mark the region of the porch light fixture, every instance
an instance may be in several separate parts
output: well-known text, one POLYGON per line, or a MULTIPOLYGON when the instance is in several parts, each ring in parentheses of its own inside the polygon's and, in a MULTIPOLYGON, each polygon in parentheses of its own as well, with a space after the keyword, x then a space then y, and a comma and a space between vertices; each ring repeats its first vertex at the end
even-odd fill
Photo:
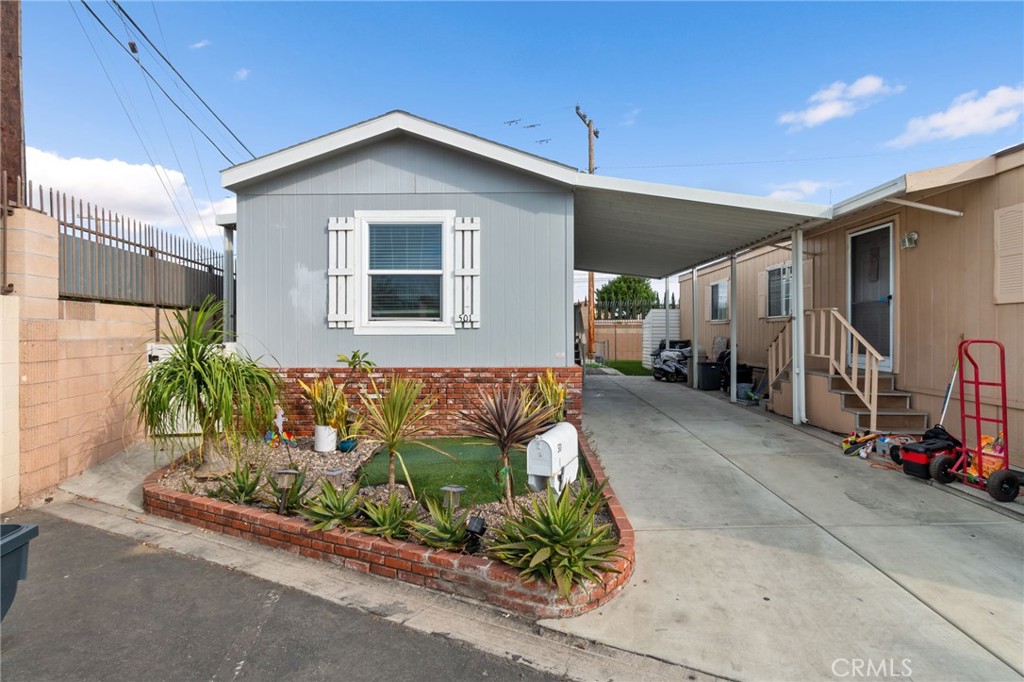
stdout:
POLYGON ((292 469, 283 469, 274 471, 273 475, 277 484, 280 495, 278 514, 285 515, 289 495, 289 491, 299 474, 298 470, 292 469))
POLYGON ((906 233, 900 238, 900 249, 906 249, 915 248, 918 240, 918 234, 917 231, 906 233))
POLYGON ((444 494, 444 506, 451 510, 458 509, 461 495, 465 491, 465 487, 454 484, 450 484, 441 487, 440 489, 444 494))
POLYGON ((341 468, 336 468, 334 469, 329 469, 324 472, 324 478, 331 483, 332 486, 336 489, 340 489, 344 482, 345 470, 341 468))

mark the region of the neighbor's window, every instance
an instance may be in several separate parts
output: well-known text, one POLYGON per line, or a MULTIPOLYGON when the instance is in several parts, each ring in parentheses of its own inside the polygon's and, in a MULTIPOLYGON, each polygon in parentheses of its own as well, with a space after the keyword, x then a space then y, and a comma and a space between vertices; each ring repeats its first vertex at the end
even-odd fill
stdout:
POLYGON ((711 321, 727 320, 729 311, 728 300, 729 295, 728 290, 728 280, 711 284, 711 321))
POLYGON ((767 317, 783 317, 791 315, 791 300, 792 266, 788 264, 768 269, 767 274, 768 279, 767 304, 767 317))
POLYGON ((369 319, 373 321, 394 320, 442 320, 443 255, 442 250, 443 224, 368 223, 368 239, 369 319))

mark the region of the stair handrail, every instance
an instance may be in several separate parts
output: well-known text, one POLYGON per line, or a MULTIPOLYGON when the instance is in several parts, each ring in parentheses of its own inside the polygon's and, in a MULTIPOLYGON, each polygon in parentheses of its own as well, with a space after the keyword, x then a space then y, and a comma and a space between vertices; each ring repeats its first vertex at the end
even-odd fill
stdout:
POLYGON ((843 317, 837 308, 817 308, 804 311, 808 319, 806 356, 828 359, 830 376, 840 376, 868 409, 870 415, 869 430, 877 432, 878 390, 879 367, 884 357, 843 317), (865 359, 862 373, 857 359, 862 355, 865 359), (854 360, 847 365, 848 354, 854 360))
POLYGON ((792 316, 786 320, 783 327, 768 346, 768 387, 773 386, 780 376, 792 362, 792 316))

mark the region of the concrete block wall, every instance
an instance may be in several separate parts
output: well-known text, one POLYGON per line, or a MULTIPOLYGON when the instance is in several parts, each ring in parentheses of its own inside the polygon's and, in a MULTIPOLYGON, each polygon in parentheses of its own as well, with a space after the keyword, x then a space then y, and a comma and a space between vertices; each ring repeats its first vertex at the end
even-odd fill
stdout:
MULTIPOLYGON (((4 297, 5 315, 10 304, 16 306, 17 313, 4 318, 4 338, 17 331, 17 394, 18 440, 4 440, 3 476, 6 482, 9 461, 17 463, 20 502, 24 505, 44 496, 64 479, 106 459, 144 437, 130 413, 125 383, 144 366, 146 343, 153 340, 154 316, 153 308, 59 299, 58 225, 53 218, 29 209, 17 209, 9 219, 8 245, 9 280, 16 286, 13 294, 4 297), (16 442, 17 455, 8 455, 7 447, 16 442)), ((3 393, 6 416, 9 392, 3 393)), ((9 504, 5 482, 4 507, 9 504)), ((13 347, 5 340, 5 352, 13 347)))
POLYGON ((595 320, 595 352, 602 354, 606 360, 625 360, 640 361, 650 350, 645 351, 643 347, 643 320, 595 320))
POLYGON ((19 298, 0 295, 0 362, 0 513, 6 512, 18 506, 20 489, 19 396, 19 298))

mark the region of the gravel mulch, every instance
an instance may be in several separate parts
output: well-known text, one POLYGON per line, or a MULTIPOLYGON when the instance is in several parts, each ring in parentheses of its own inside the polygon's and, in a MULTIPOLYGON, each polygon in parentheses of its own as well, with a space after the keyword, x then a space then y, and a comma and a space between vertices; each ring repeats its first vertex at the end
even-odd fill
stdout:
MULTIPOLYGON (((273 448, 263 441, 244 441, 240 455, 241 461, 256 467, 262 467, 267 474, 280 469, 291 468, 306 472, 307 482, 314 483, 309 496, 314 496, 320 492, 319 482, 327 469, 344 469, 344 488, 356 481, 360 468, 378 452, 380 446, 362 441, 353 452, 316 453, 313 449, 314 438, 298 438, 296 447, 281 446, 273 448)), ((470 516, 483 516, 489 529, 500 527, 508 517, 520 518, 523 510, 531 509, 533 499, 543 499, 545 492, 533 492, 516 497, 517 506, 510 515, 501 501, 469 507, 470 516)), ((180 466, 169 471, 161 480, 162 484, 171 488, 205 496, 220 485, 216 480, 199 480, 189 466, 180 466)), ((386 485, 363 487, 359 493, 364 499, 379 503, 387 501, 388 493, 386 485)), ((399 484, 396 491, 406 504, 412 504, 412 495, 406 486, 399 484)), ((599 524, 610 523, 611 518, 606 509, 602 509, 596 518, 599 524)), ((420 506, 418 516, 422 521, 430 518, 424 507, 420 506)), ((231 463, 225 463, 226 470, 234 467, 231 463)), ((572 483, 573 489, 578 489, 578 483, 572 483)))

